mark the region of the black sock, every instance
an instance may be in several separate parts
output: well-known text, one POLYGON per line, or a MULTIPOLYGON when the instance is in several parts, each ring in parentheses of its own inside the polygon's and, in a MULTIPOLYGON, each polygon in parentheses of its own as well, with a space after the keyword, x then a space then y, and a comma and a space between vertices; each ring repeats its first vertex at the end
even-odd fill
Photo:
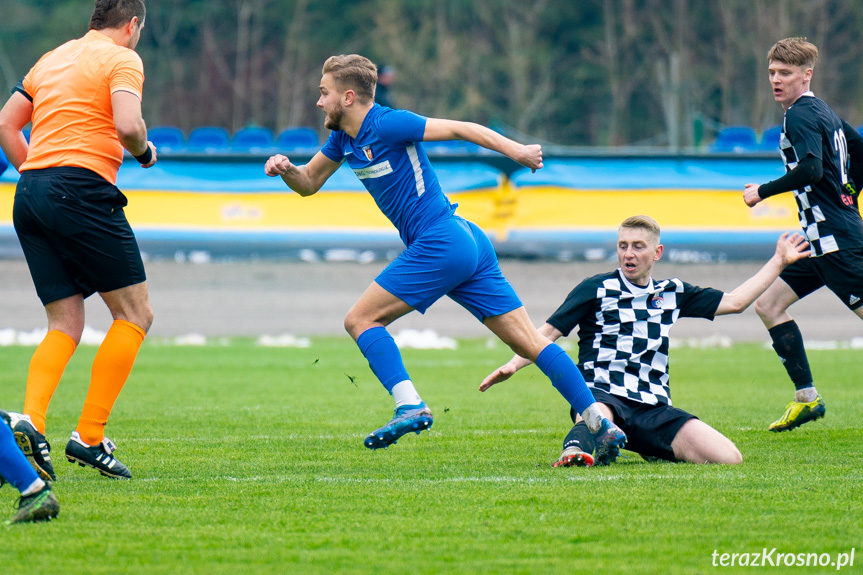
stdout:
POLYGON ((790 378, 798 390, 813 386, 813 379, 804 347, 802 335, 795 321, 792 320, 772 327, 768 331, 773 341, 773 347, 780 358, 790 378))
POLYGON ((569 447, 577 447, 584 452, 590 454, 594 453, 595 445, 594 434, 590 432, 585 422, 580 420, 569 432, 564 441, 563 448, 566 449, 569 447))

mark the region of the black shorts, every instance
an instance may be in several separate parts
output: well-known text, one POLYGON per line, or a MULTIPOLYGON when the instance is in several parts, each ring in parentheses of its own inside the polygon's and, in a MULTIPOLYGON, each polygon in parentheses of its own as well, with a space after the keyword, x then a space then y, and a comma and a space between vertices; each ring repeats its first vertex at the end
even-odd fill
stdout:
POLYGON ((39 170, 24 170, 17 185, 13 211, 13 222, 40 300, 45 304, 78 294, 87 297, 96 292, 107 292, 144 282, 146 278, 142 259, 135 237, 123 211, 127 201, 118 188, 90 170, 74 167, 59 167, 39 170))
MULTIPOLYGON (((614 415, 614 421, 627 435, 626 449, 633 451, 647 458, 658 458, 670 461, 677 461, 674 456, 671 444, 676 435, 687 421, 698 418, 690 413, 669 405, 663 404, 650 405, 613 395, 591 387, 595 400, 609 407, 614 415)), ((570 416, 575 420, 575 413, 571 409, 570 416)))
POLYGON ((794 292, 801 299, 824 286, 834 292, 849 309, 854 310, 863 306, 863 247, 828 253, 818 257, 800 260, 788 266, 779 276, 794 292))

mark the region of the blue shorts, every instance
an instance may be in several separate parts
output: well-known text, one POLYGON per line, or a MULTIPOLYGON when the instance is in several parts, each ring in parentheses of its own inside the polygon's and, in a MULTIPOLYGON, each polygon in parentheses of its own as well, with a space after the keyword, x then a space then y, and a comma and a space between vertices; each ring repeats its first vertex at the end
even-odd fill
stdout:
POLYGON ((500 315, 518 309, 522 304, 514 290, 501 272, 492 244, 478 226, 457 216, 452 216, 432 225, 397 258, 374 279, 380 286, 423 314, 440 297, 446 295, 466 309, 480 321, 488 317, 500 315))

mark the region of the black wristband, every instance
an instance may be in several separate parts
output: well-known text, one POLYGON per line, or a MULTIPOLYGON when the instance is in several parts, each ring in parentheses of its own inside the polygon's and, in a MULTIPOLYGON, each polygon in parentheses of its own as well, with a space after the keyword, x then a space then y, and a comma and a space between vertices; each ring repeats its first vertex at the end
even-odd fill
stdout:
POLYGON ((151 162, 153 156, 151 148, 148 143, 145 153, 133 157, 142 165, 145 165, 151 162))

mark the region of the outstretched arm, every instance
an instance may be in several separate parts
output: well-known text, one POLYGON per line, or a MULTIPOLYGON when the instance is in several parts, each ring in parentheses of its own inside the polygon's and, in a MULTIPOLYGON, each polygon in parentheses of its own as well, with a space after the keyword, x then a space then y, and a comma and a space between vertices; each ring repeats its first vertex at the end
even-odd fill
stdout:
POLYGON ((302 166, 295 166, 285 155, 279 154, 270 157, 265 164, 265 174, 271 177, 280 176, 287 185, 301 196, 308 196, 318 192, 328 178, 337 170, 340 164, 329 159, 323 153, 317 152, 308 163, 302 166))
POLYGON ((536 144, 524 145, 514 141, 488 128, 475 123, 433 118, 427 118, 423 141, 463 140, 468 141, 503 154, 520 164, 534 171, 543 167, 541 146, 536 144))
MULTIPOLYGON (((498 368, 486 377, 481 384, 479 390, 483 392, 492 386, 508 379, 517 371, 526 366, 531 364, 531 361, 518 355, 515 355, 509 362, 498 368)), ((536 330, 541 334, 553 342, 561 337, 562 333, 547 323, 536 330)))
POLYGON ((715 315, 735 314, 743 311, 769 287, 787 265, 809 256, 808 243, 803 236, 797 233, 790 235, 786 232, 780 236, 776 246, 776 252, 766 264, 754 275, 730 293, 725 293, 721 299, 715 315))

